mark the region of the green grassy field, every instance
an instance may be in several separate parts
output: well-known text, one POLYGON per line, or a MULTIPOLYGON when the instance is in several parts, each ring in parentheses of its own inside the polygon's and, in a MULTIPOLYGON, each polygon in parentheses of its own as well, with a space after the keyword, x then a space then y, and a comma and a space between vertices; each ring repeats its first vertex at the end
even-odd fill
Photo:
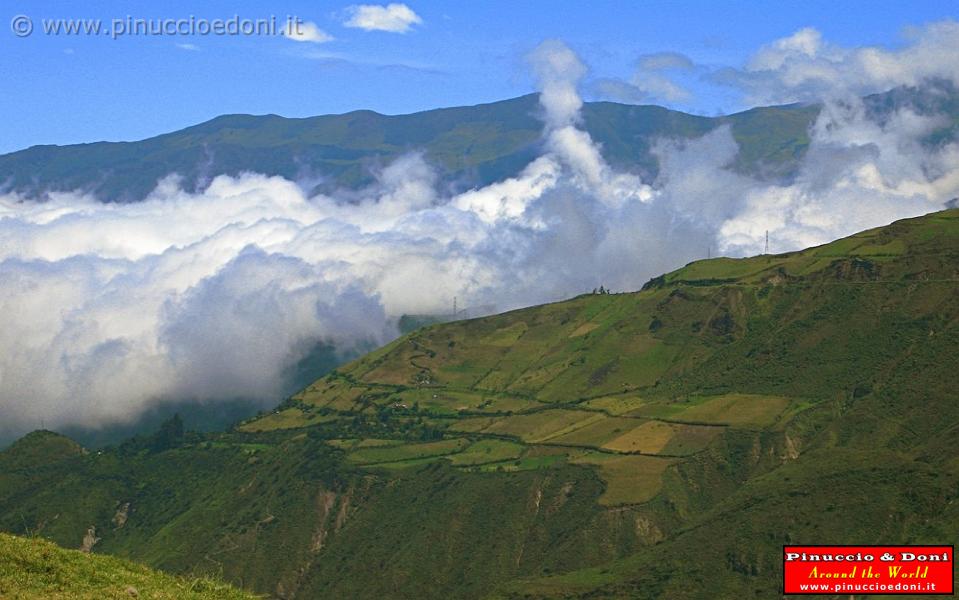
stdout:
POLYGON ((281 429, 303 428, 336 418, 337 417, 306 412, 298 408, 289 408, 257 419, 251 422, 242 425, 237 429, 241 431, 254 432, 263 432, 281 429))
POLYGON ((483 464, 494 463, 517 459, 524 453, 525 447, 521 444, 499 440, 491 439, 478 441, 470 445, 464 450, 448 457, 452 464, 458 466, 474 466, 483 464))
POLYGON ((360 447, 349 452, 347 456, 350 461, 360 465, 372 465, 382 463, 392 463, 410 460, 446 456, 460 452, 465 449, 468 444, 467 440, 455 439, 451 439, 425 443, 368 446, 360 447))
POLYGON ((631 412, 641 407, 646 403, 642 398, 635 396, 626 397, 621 395, 615 395, 587 400, 581 405, 584 407, 603 411, 613 415, 619 415, 631 412))

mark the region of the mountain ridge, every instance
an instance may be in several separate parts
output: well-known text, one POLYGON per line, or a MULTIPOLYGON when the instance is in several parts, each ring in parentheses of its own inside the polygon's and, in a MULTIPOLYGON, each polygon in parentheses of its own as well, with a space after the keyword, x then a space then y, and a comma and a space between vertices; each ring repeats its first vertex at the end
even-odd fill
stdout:
MULTIPOLYGON (((443 184, 459 190, 482 186, 516 174, 539 154, 542 128, 537 93, 515 98, 470 106, 441 108, 400 115, 386 115, 366 110, 310 117, 287 118, 276 115, 224 115, 175 131, 135 141, 56 145, 38 145, 0 156, 0 189, 36 198, 50 191, 78 191, 90 193, 105 201, 128 202, 143 200, 164 176, 177 174, 188 191, 201 190, 214 176, 249 171, 303 181, 320 181, 312 191, 332 191, 339 188, 358 189, 375 181, 371 172, 407 152, 422 151, 429 162, 437 168, 443 184)), ((701 117, 654 105, 634 105, 602 101, 584 103, 582 124, 602 146, 605 158, 613 165, 654 179, 658 166, 650 148, 656 138, 695 138, 725 123, 732 123, 736 139, 745 147, 760 133, 771 140, 745 152, 742 167, 757 170, 762 162, 779 163, 805 144, 805 132, 819 108, 796 105, 756 108, 722 117, 701 117)))
MULTIPOLYGON (((135 141, 36 146, 0 155, 0 191, 37 199, 52 191, 80 191, 107 202, 135 202, 144 199, 164 177, 176 174, 185 191, 200 192, 215 176, 254 172, 301 182, 309 193, 333 193, 339 190, 357 190, 374 183, 376 171, 405 153, 420 151, 437 172, 440 184, 455 193, 512 177, 540 154, 543 127, 537 93, 469 106, 447 107, 391 116, 368 110, 307 117, 238 114, 222 115, 186 128, 135 141)), ((795 173, 809 143, 808 131, 821 110, 818 103, 757 107, 718 117, 694 115, 656 105, 635 105, 596 100, 582 105, 582 126, 598 144, 604 157, 615 168, 641 175, 647 183, 655 181, 660 166, 652 147, 658 139, 686 140, 699 137, 720 126, 729 125, 740 150, 731 168, 762 179, 787 180, 795 173)), ((948 82, 931 82, 923 88, 898 88, 863 98, 868 109, 879 119, 903 105, 920 114, 944 114, 947 122, 927 136, 930 144, 953 140, 959 135, 959 94, 948 82)))

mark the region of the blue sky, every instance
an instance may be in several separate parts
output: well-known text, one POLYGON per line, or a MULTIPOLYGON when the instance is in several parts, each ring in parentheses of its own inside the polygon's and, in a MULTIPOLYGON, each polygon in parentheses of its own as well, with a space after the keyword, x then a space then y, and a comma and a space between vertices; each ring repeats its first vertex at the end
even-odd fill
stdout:
POLYGON ((411 0, 406 3, 419 19, 404 34, 345 26, 354 15, 348 2, 170 2, 164 3, 100 2, 96 4, 28 1, 3 2, 3 29, 0 33, 0 113, 0 153, 38 144, 138 139, 178 129, 226 113, 279 114, 292 117, 341 112, 365 107, 389 114, 497 100, 531 92, 534 86, 523 57, 543 39, 558 38, 570 45, 591 68, 584 92, 588 98, 602 96, 601 80, 629 80, 642 55, 667 51, 683 54, 699 67, 678 74, 692 95, 681 99, 659 99, 655 102, 705 115, 745 108, 738 91, 704 82, 701 69, 742 66, 759 47, 809 26, 817 28, 829 42, 846 47, 873 45, 894 48, 903 43, 905 28, 956 16, 955 1, 905 2, 804 1, 800 2, 570 2, 556 1, 500 2, 442 2, 411 0), (333 39, 323 43, 299 42, 277 36, 139 36, 131 37, 43 35, 42 19, 122 19, 128 16, 149 19, 208 18, 285 18, 291 14, 314 24, 333 39), (16 15, 30 16, 35 28, 31 36, 15 37, 9 24, 16 15))

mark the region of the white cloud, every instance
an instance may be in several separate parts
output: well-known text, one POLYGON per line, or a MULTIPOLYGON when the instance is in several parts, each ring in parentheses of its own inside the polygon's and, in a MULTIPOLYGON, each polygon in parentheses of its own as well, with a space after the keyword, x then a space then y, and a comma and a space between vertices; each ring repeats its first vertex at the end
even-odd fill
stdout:
POLYGON ((694 70, 695 66, 691 59, 682 54, 671 52, 646 54, 639 57, 636 70, 628 82, 615 79, 600 79, 595 84, 596 89, 602 96, 625 102, 652 102, 683 103, 692 99, 692 93, 674 80, 676 72, 686 72, 694 70))
POLYGON ((761 247, 767 229, 774 251, 784 251, 821 244, 854 232, 882 225, 898 219, 938 210, 959 193, 959 146, 954 142, 935 148, 924 147, 922 140, 928 132, 942 123, 938 115, 920 116, 908 108, 898 109, 879 121, 870 116, 863 102, 828 103, 812 129, 810 149, 793 184, 780 186, 750 184, 742 193, 744 203, 740 211, 723 222, 719 229, 721 249, 735 253, 757 252, 761 247))
POLYGON ((632 80, 632 85, 650 100, 663 101, 670 103, 685 102, 692 98, 692 93, 687 89, 676 83, 667 76, 653 72, 638 71, 632 80))
POLYGON ((398 33, 407 33, 413 25, 422 24, 422 19, 407 4, 397 3, 391 3, 387 5, 361 5, 351 6, 348 10, 350 17, 344 24, 344 26, 362 29, 366 31, 382 31, 398 33))
POLYGON ((333 37, 321 29, 313 22, 296 21, 288 24, 283 34, 288 39, 299 42, 306 42, 320 44, 332 41, 333 37))
POLYGON ((577 90, 578 83, 586 73, 586 67, 572 50, 559 40, 547 40, 539 45, 528 57, 529 62, 537 79, 541 91, 540 102, 544 110, 547 127, 553 129, 574 124, 579 118, 579 112, 582 106, 582 100, 577 90))
POLYGON ((627 102, 661 102, 684 105, 694 98, 690 86, 718 84, 742 92, 740 108, 799 102, 818 103, 825 100, 854 99, 870 94, 884 92, 900 86, 916 87, 935 80, 959 83, 959 21, 943 20, 905 29, 903 43, 893 46, 844 46, 828 41, 819 30, 808 26, 758 48, 741 67, 731 67, 697 64, 684 55, 672 52, 646 54, 638 57, 636 70, 628 80, 601 79, 594 82, 594 88, 600 96, 627 102))
POLYGON ((813 28, 804 28, 799 30, 792 35, 778 40, 760 49, 750 60, 747 69, 753 71, 758 71, 778 69, 797 59, 804 60, 814 60, 824 51, 824 45, 821 33, 813 28))
POLYGON ((804 28, 787 37, 775 41, 759 49, 742 69, 721 69, 713 76, 714 80, 741 88, 746 92, 746 104, 770 104, 800 101, 819 101, 825 98, 854 97, 887 90, 899 86, 917 86, 932 78, 959 82, 959 22, 947 20, 913 28, 907 32, 907 44, 892 49, 877 46, 845 47, 830 43, 814 28, 804 28))

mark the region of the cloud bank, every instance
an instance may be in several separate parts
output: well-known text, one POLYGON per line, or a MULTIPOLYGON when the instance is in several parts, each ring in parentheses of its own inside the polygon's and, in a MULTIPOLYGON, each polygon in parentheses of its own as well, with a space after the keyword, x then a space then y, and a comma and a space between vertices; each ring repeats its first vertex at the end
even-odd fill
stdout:
POLYGON ((709 76, 713 81, 742 90, 747 105, 799 102, 816 102, 829 99, 854 97, 883 91, 899 86, 918 86, 935 79, 956 82, 959 77, 959 22, 948 20, 906 29, 904 46, 893 49, 876 46, 846 48, 829 42, 815 28, 804 28, 787 37, 775 41, 759 49, 744 67, 718 69, 709 76))
MULTIPOLYGON (((214 402, 239 398, 274 404, 289 382, 286 374, 320 342, 345 351, 394 338, 396 318, 407 313, 446 313, 454 295, 462 306, 488 306, 503 310, 563 298, 602 285, 618 290, 636 289, 651 277, 714 251, 740 256, 760 251, 768 229, 774 253, 816 244, 900 218, 940 209, 959 193, 959 147, 954 143, 927 144, 927 134, 943 124, 941 115, 904 106, 878 117, 861 100, 828 101, 811 131, 808 154, 792 182, 776 184, 750 178, 729 168, 740 151, 727 126, 694 140, 659 140, 660 176, 653 182, 611 168, 580 122, 581 98, 576 90, 587 69, 564 43, 548 40, 531 53, 530 65, 540 85, 544 152, 515 177, 450 197, 438 190, 436 172, 421 155, 412 152, 375 173, 376 183, 365 190, 309 197, 295 182, 251 173, 236 177, 219 176, 201 193, 186 193, 172 174, 141 204, 104 204, 80 194, 52 194, 43 204, 0 196, 0 426, 7 435, 36 428, 42 419, 49 428, 128 422, 163 401, 214 402)), ((776 52, 806 52, 800 42, 771 45, 776 52)), ((662 56, 650 69, 677 64, 662 56)))

